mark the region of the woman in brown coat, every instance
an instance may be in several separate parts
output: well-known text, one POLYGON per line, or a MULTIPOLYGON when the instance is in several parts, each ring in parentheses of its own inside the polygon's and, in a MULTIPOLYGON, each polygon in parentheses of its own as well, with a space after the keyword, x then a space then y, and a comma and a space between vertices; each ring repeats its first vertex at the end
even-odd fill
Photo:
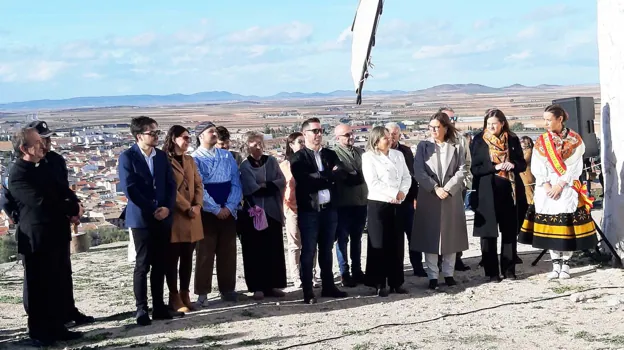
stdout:
POLYGON ((171 242, 168 252, 166 278, 170 294, 169 306, 176 311, 187 312, 194 310, 189 295, 189 288, 192 270, 192 258, 195 242, 204 238, 201 217, 201 207, 203 200, 203 185, 196 164, 191 156, 186 154, 190 141, 190 132, 181 125, 175 125, 170 128, 165 139, 163 149, 167 154, 172 165, 177 187, 176 205, 173 214, 173 221, 171 235, 171 242), (177 288, 178 270, 180 277, 180 292, 177 288))
POLYGON ((527 201, 528 204, 533 204, 533 197, 535 185, 535 178, 532 174, 530 164, 531 164, 532 152, 534 146, 534 142, 531 138, 527 136, 523 136, 521 139, 521 144, 523 152, 524 158, 527 164, 527 168, 524 172, 520 173, 520 175, 525 185, 525 189, 527 201))

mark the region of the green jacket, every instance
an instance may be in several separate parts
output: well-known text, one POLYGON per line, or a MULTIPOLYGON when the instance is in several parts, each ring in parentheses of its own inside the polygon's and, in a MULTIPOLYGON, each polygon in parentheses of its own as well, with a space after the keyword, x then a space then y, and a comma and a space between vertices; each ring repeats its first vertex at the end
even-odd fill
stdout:
POLYGON ((336 187, 336 198, 335 202, 337 207, 354 206, 362 206, 367 205, 367 197, 368 193, 367 186, 364 179, 362 171, 362 155, 365 151, 356 147, 349 149, 340 145, 336 145, 334 149, 345 169, 349 174, 345 179, 337 180, 336 187), (356 174, 351 174, 354 170, 356 174))

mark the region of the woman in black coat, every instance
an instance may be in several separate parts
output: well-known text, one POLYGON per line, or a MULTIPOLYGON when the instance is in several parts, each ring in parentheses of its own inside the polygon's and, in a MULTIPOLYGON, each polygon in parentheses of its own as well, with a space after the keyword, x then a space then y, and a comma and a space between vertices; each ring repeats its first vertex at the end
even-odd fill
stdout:
POLYGON ((471 206, 475 213, 474 222, 474 236, 481 238, 482 261, 486 276, 490 278, 490 282, 501 282, 501 271, 504 278, 515 278, 515 258, 517 254, 517 237, 527 209, 524 185, 520 173, 526 170, 526 164, 519 138, 510 131, 508 122, 503 112, 497 109, 487 110, 484 120, 484 131, 476 135, 471 146, 473 185, 474 192, 470 198, 471 206), (501 232, 502 246, 499 266, 497 252, 497 240, 499 228, 501 232))

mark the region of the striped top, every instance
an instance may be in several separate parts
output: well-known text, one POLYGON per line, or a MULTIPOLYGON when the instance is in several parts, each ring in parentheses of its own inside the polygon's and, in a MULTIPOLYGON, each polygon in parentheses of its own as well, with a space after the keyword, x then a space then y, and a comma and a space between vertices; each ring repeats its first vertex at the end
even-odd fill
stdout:
MULTIPOLYGON (((226 150, 215 148, 209 150, 200 146, 191 155, 194 159, 197 165, 203 184, 226 184, 229 182, 230 187, 226 202, 223 207, 227 207, 236 220, 237 209, 242 199, 242 190, 240 178, 240 173, 236 161, 230 152, 226 150)), ((203 210, 211 213, 215 215, 219 213, 220 209, 222 208, 208 192, 207 187, 212 188, 215 186, 204 186, 203 210)))

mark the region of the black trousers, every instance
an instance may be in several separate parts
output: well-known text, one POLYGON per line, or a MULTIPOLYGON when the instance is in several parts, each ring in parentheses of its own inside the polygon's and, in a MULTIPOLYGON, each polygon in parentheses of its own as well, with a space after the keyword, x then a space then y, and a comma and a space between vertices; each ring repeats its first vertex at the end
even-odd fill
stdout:
POLYGON ((188 292, 189 289, 192 271, 192 264, 193 252, 195 247, 195 243, 185 242, 180 242, 178 243, 170 243, 167 249, 168 259, 167 263, 166 278, 168 288, 170 293, 173 292, 178 292, 178 273, 179 271, 180 287, 180 291, 184 291, 188 292))
POLYGON ((517 254, 517 237, 518 233, 517 216, 517 211, 511 193, 511 185, 508 181, 499 179, 496 176, 494 189, 495 211, 496 219, 500 229, 502 245, 501 244, 500 266, 499 264, 497 250, 497 237, 487 237, 481 238, 482 261, 486 276, 490 277, 499 276, 501 272, 504 275, 511 274, 515 274, 515 264, 514 259, 517 254))
POLYGON ((399 216, 401 212, 400 205, 376 201, 368 200, 368 245, 367 250, 366 273, 367 284, 382 288, 388 287, 395 288, 402 286, 404 282, 403 259, 404 261, 404 242, 403 231, 404 227, 399 216))
POLYGON ((134 272, 133 284, 137 310, 148 310, 147 285, 147 277, 151 267, 150 283, 152 298, 152 302, 154 310, 165 307, 164 300, 164 286, 167 262, 166 257, 166 253, 170 240, 170 227, 164 224, 154 224, 149 228, 132 228, 132 234, 134 241, 136 253, 136 260, 134 272))
POLYGON ((24 256, 24 274, 25 288, 24 293, 25 297, 24 302, 24 306, 28 314, 28 329, 30 337, 41 340, 51 340, 55 339, 55 335, 65 330, 63 317, 65 313, 62 291, 62 265, 64 260, 63 249, 57 249, 49 251, 29 253, 24 256))

